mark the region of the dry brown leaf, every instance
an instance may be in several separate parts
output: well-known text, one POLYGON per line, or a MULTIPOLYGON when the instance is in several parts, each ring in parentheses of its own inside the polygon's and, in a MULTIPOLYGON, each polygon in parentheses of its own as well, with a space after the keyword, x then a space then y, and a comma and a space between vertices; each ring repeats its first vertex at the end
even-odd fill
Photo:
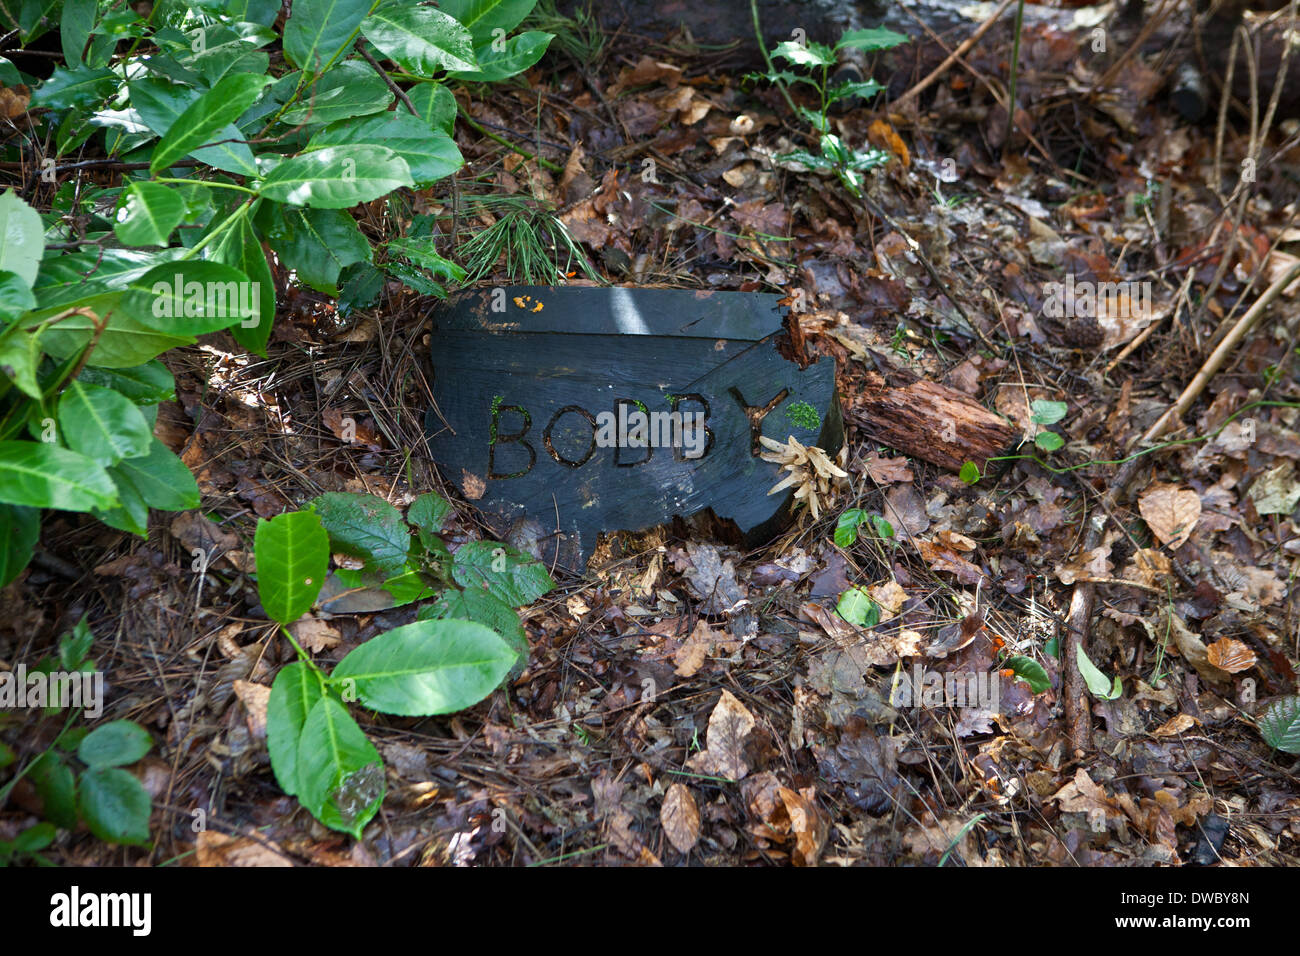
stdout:
POLYGON ((903 482, 912 482, 915 478, 908 461, 905 457, 888 458, 881 458, 873 451, 863 459, 864 468, 871 479, 876 483, 882 485, 903 482))
POLYGON ((900 586, 896 580, 891 579, 888 581, 868 588, 868 592, 880 608, 881 612, 881 622, 886 621, 897 615, 902 609, 908 597, 907 592, 900 586))
POLYGON ((1104 790, 1092 780, 1084 768, 1078 768, 1074 779, 1049 798, 1048 801, 1060 801, 1062 811, 1090 813, 1100 810, 1108 816, 1120 816, 1124 815, 1113 799, 1107 796, 1104 790))
POLYGON ((707 622, 700 620, 689 637, 673 655, 673 660, 676 664, 675 675, 683 677, 692 677, 704 665, 713 649, 717 636, 707 622))
POLYGON ((21 83, 7 88, 0 85, 0 116, 6 119, 12 120, 22 115, 27 110, 30 103, 30 89, 21 83))
POLYGON ((952 573, 962 584, 971 585, 979 583, 985 576, 984 572, 976 565, 967 560, 951 547, 945 544, 926 541, 915 537, 914 542, 922 558, 934 571, 952 573))
POLYGON ((789 819, 790 827, 796 838, 796 844, 791 856, 791 862, 797 866, 815 866, 825 844, 829 829, 829 822, 817 805, 815 787, 808 787, 797 792, 785 787, 778 787, 777 793, 784 804, 789 819))
POLYGON ((1209 661, 1208 650, 1200 637, 1189 629, 1177 614, 1167 613, 1165 619, 1170 625, 1169 630, 1173 633, 1175 647, 1180 655, 1191 664, 1202 678, 1215 682, 1220 682, 1228 679, 1229 675, 1209 661))
POLYGON ((1151 733, 1156 737, 1166 737, 1175 736, 1184 733, 1200 722, 1189 714, 1181 713, 1165 722, 1151 733))
POLYGON ((1154 535, 1164 544, 1173 549, 1180 547, 1190 536, 1201 514, 1201 503, 1199 495, 1194 491, 1171 484, 1157 483, 1146 489, 1139 498, 1139 511, 1154 535))
POLYGON ((313 653, 318 653, 338 645, 341 641, 341 635, 333 626, 315 617, 305 616, 289 626, 289 630, 297 641, 313 653))
POLYGON ((674 783, 669 788, 665 796, 660 813, 660 820, 667 838, 680 853, 686 854, 694 847, 700 835, 701 817, 695 800, 688 788, 680 783, 674 783))
POLYGON ((247 837, 237 837, 206 830, 199 833, 196 842, 196 854, 200 867, 293 867, 293 861, 282 852, 277 844, 265 839, 257 840, 247 837))
POLYGON ((247 715, 246 720, 250 734, 255 738, 262 739, 266 738, 267 710, 271 689, 261 684, 244 680, 235 680, 232 685, 234 692, 245 708, 247 715))
POLYGON ((1207 657, 1210 664, 1228 673, 1237 673, 1251 669, 1256 663, 1256 656, 1252 650, 1239 641, 1225 637, 1207 647, 1207 657))
POLYGON ((690 758, 687 762, 688 767, 698 772, 722 777, 735 781, 743 779, 750 769, 744 753, 746 739, 757 723, 753 716, 734 695, 724 689, 718 702, 711 714, 706 735, 706 750, 690 758))

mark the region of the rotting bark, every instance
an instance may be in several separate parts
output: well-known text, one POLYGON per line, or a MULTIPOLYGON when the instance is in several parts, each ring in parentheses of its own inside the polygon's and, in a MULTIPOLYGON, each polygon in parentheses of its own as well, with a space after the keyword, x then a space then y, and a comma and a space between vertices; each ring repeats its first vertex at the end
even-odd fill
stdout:
POLYGON ((1013 453, 1022 436, 1017 428, 964 394, 941 384, 920 380, 901 386, 890 387, 883 376, 869 372, 867 388, 855 398, 852 410, 846 412, 846 419, 859 426, 870 438, 918 459, 958 472, 967 461, 974 462, 982 474, 987 471, 991 460, 1013 453))

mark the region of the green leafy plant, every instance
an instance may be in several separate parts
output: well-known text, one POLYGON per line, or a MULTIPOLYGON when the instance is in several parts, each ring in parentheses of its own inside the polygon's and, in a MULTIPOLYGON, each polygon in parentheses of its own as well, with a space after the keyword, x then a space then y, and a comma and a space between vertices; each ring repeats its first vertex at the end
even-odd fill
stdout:
POLYGON ((841 594, 836 607, 837 613, 845 620, 859 627, 868 628, 874 627, 880 620, 880 608, 864 588, 855 586, 847 589, 841 594))
POLYGON ((851 194, 859 198, 864 194, 862 173, 886 163, 889 157, 886 152, 872 148, 852 148, 831 129, 829 110, 837 102, 855 96, 869 101, 883 88, 871 79, 830 84, 830 75, 843 51, 854 49, 866 52, 886 50, 907 42, 907 37, 885 28, 846 30, 834 46, 806 40, 785 40, 769 52, 763 43, 756 2, 752 6, 756 32, 768 70, 760 74, 750 74, 748 78, 768 82, 780 88, 791 110, 818 133, 818 151, 796 150, 775 156, 777 160, 795 162, 812 170, 833 172, 851 194), (788 91, 794 86, 807 86, 813 90, 817 106, 810 108, 796 104, 788 91), (779 70, 773 65, 773 57, 785 61, 791 68, 779 70))
POLYGON ((1257 723, 1261 735, 1271 748, 1292 754, 1300 754, 1300 697, 1290 696, 1272 701, 1264 710, 1257 723))
POLYGON ((1049 676, 1045 668, 1033 658, 1023 655, 1016 655, 1008 658, 1003 662, 1003 666, 1011 670, 1017 679, 1023 680, 1035 694, 1042 693, 1049 689, 1051 685, 1049 676))
POLYGON ((1077 649, 1077 664, 1089 690, 1100 700, 1110 700, 1118 698, 1122 693, 1122 680, 1117 676, 1112 680, 1103 673, 1091 660, 1083 650, 1081 645, 1077 649))
MULTIPOLYGON (((134 775, 123 768, 143 758, 154 746, 147 730, 130 720, 109 721, 92 730, 74 725, 82 710, 72 710, 63 730, 50 747, 36 756, 0 789, 0 803, 21 778, 27 777, 41 800, 47 823, 30 828, 8 843, 0 843, 0 864, 21 856, 33 856, 48 846, 55 834, 54 827, 73 829, 81 820, 95 836, 107 842, 139 845, 148 844, 151 797, 134 775)), ((70 633, 60 638, 58 659, 45 658, 33 669, 48 674, 58 668, 72 674, 94 672, 95 662, 87 657, 94 638, 84 616, 70 633)), ((13 763, 16 755, 0 744, 0 768, 13 763)), ((59 708, 46 707, 47 715, 59 708)))
POLYGON ((458 111, 453 85, 503 81, 536 64, 552 39, 547 31, 518 29, 536 0, 445 0, 437 8, 386 0, 297 3, 282 22, 277 1, 161 0, 136 8, 110 0, 0 5, 0 23, 24 45, 57 26, 64 55, 47 80, 27 75, 0 57, 0 85, 32 88, 29 110, 0 146, 11 166, 39 172, 0 196, 0 585, 11 581, 30 561, 44 508, 89 513, 115 528, 145 535, 149 509, 182 510, 198 506, 199 489, 181 461, 153 435, 158 404, 174 397, 173 378, 156 356, 223 328, 247 350, 265 356, 277 307, 268 249, 299 283, 342 300, 344 310, 373 302, 387 277, 434 296, 467 277, 464 269, 441 255, 432 236, 401 236, 376 244, 347 210, 438 182, 464 165, 451 134, 458 111))
POLYGON ((886 540, 893 539, 895 534, 893 526, 880 515, 870 513, 862 509, 848 509, 840 515, 834 533, 834 542, 838 547, 847 548, 856 543, 862 525, 869 524, 877 537, 886 540))
POLYGON ((393 505, 372 495, 331 493, 312 500, 308 509, 258 521, 254 542, 258 591, 262 606, 296 650, 299 660, 282 668, 274 680, 268 706, 267 737, 273 771, 280 786, 326 826, 358 836, 382 803, 385 785, 383 759, 346 708, 353 701, 383 713, 408 716, 438 715, 463 710, 488 696, 512 670, 526 662, 528 645, 515 608, 535 601, 555 585, 543 565, 507 546, 483 541, 465 543, 452 555, 439 533, 452 508, 435 494, 422 495, 409 507, 405 520, 393 505), (331 573, 345 587, 383 591, 396 605, 437 597, 418 611, 417 621, 388 631, 352 650, 327 674, 295 640, 288 626, 314 608, 331 573), (362 569, 328 571, 332 552, 361 560, 362 569))
MULTIPOLYGON (((1068 405, 1063 402, 1059 402, 1043 400, 1034 400, 1031 405, 1031 421, 1036 424, 1046 426, 1055 424, 1063 419, 1068 412, 1068 405)), ((1040 450, 1050 453, 1064 446, 1064 440, 1058 433, 1044 430, 1038 433, 1035 439, 1035 444, 1040 450)))

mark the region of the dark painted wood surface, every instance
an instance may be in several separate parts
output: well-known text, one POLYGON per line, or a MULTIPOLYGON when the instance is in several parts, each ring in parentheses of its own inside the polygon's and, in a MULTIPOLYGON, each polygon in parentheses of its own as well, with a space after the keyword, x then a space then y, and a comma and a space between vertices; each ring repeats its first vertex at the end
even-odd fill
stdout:
POLYGON ((444 476, 478 507, 501 535, 539 536, 543 553, 580 570, 601 532, 634 531, 710 511, 739 542, 756 544, 785 525, 791 495, 766 493, 780 478, 779 466, 760 460, 757 435, 818 445, 834 455, 844 439, 830 357, 802 368, 781 355, 782 317, 777 295, 663 289, 502 287, 471 290, 434 306, 432 335, 435 403, 427 418, 432 453, 444 476), (690 447, 601 447, 594 442, 603 412, 618 417, 621 404, 626 413, 703 413, 707 445, 701 458, 689 459, 690 447))

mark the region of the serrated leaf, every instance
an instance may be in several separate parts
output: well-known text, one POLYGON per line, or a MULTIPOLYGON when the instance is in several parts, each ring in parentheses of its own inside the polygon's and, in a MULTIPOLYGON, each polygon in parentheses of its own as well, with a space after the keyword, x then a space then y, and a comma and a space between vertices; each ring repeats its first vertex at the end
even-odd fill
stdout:
POLYGON ((310 609, 322 587, 328 567, 329 553, 329 537, 316 514, 309 512, 288 512, 269 520, 259 520, 255 533, 255 556, 259 597, 270 619, 286 625, 295 621, 310 609))
POLYGON ((815 42, 808 42, 805 46, 793 41, 782 41, 772 52, 773 58, 781 58, 798 65, 809 66, 834 66, 836 62, 833 49, 823 44, 815 42))
POLYGON ((148 793, 134 776, 118 767, 95 767, 83 774, 78 784, 78 806, 82 817, 93 834, 102 840, 114 843, 142 845, 149 843, 148 827, 151 808, 151 801, 148 793))
POLYGON ((452 507, 443 497, 431 492, 418 496, 408 508, 407 520, 421 532, 422 541, 425 533, 432 535, 442 530, 448 517, 455 513, 452 507))
POLYGON ((1273 748, 1290 754, 1300 754, 1300 697, 1291 696, 1281 698, 1270 703, 1258 719, 1258 727, 1263 738, 1273 748))
POLYGON ((367 707, 387 713, 407 716, 443 714, 462 710, 482 700, 498 686, 519 656, 500 636, 483 624, 459 620, 423 620, 388 631, 351 651, 335 668, 330 677, 331 684, 347 683, 367 707))
POLYGON ((512 607, 520 607, 533 602, 551 590, 555 585, 544 565, 508 546, 485 541, 466 542, 455 554, 452 569, 453 579, 463 587, 488 591, 512 607))
POLYGON ((336 551, 363 559, 371 566, 385 573, 393 572, 404 565, 410 550, 411 540, 410 530, 400 512, 384 499, 368 494, 329 492, 310 501, 310 507, 320 517, 321 523, 329 535, 332 548, 336 551))
POLYGON ((152 739, 146 730, 131 720, 115 720, 94 729, 81 740, 77 751, 79 759, 92 767, 122 766, 133 763, 145 756, 152 747, 152 739))
POLYGON ((292 205, 341 209, 382 197, 399 188, 413 185, 408 165, 396 153, 384 147, 364 145, 346 145, 329 147, 295 156, 279 164, 263 181, 260 192, 263 196, 292 205))
POLYGON ((58 418, 64 441, 70 449, 107 466, 125 458, 132 458, 147 454, 154 439, 152 429, 139 408, 124 396, 108 388, 72 380, 61 394, 58 405, 58 418))
POLYGON ((384 794, 383 764, 378 752, 342 704, 327 695, 316 702, 308 714, 300 735, 297 761, 299 800, 324 825, 359 838, 365 826, 377 811, 384 794))
POLYGON ((296 796, 299 790, 298 775, 298 751, 302 730, 309 712, 324 695, 321 683, 310 666, 304 662, 299 661, 287 665, 280 670, 273 683, 267 707, 267 745, 273 771, 282 790, 288 795, 296 796))

